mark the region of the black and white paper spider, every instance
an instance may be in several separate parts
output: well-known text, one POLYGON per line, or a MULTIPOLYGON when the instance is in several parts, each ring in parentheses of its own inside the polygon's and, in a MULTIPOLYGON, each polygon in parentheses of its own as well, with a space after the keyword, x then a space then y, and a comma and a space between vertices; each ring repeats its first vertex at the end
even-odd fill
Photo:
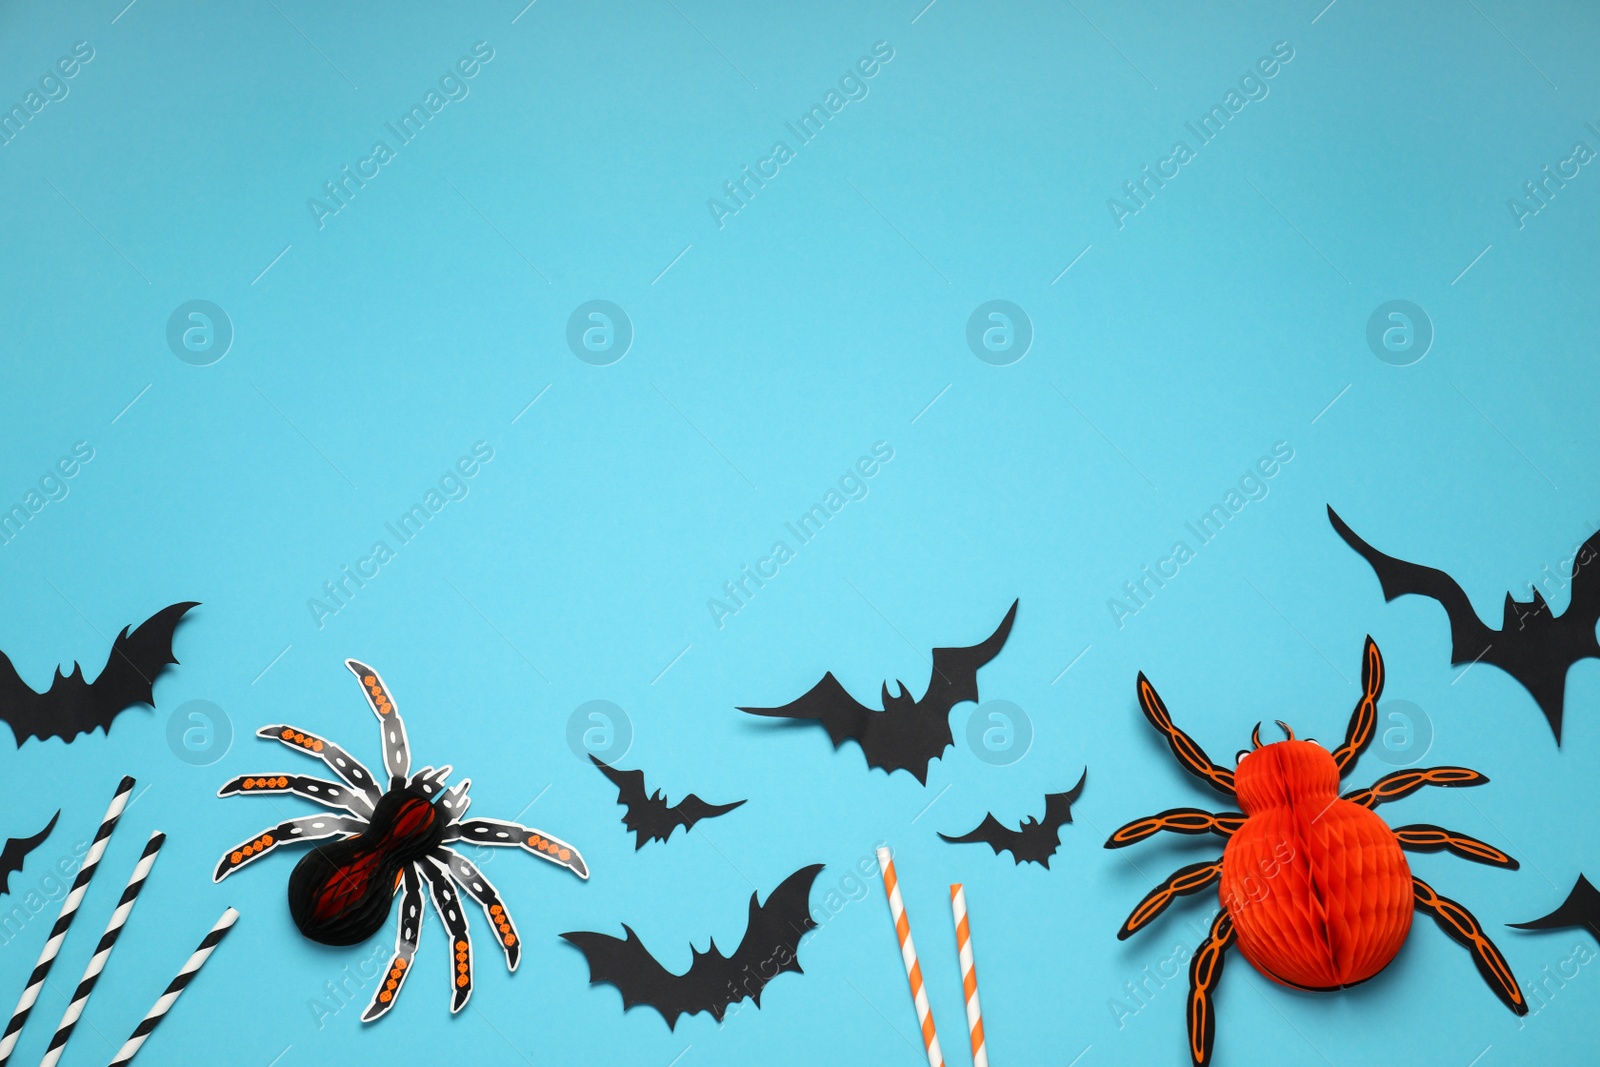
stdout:
POLYGON ((390 1010, 412 966, 422 922, 424 883, 450 939, 452 952, 452 1013, 462 1009, 471 995, 473 966, 470 936, 458 889, 481 905, 513 972, 520 960, 521 940, 498 892, 471 861, 450 846, 454 843, 521 848, 587 879, 589 869, 575 847, 540 830, 496 819, 462 819, 470 803, 470 778, 447 790, 443 786, 452 767, 425 767, 412 776, 406 730, 387 686, 372 668, 352 659, 344 662, 360 681, 369 704, 380 723, 387 789, 380 788, 370 771, 335 744, 289 725, 264 726, 256 734, 320 759, 341 781, 286 774, 245 775, 226 782, 217 795, 291 793, 340 812, 289 819, 226 852, 213 875, 215 882, 282 846, 325 840, 299 861, 289 879, 289 904, 296 925, 309 939, 328 945, 352 945, 373 936, 386 921, 395 895, 401 896, 401 908, 394 955, 362 1021, 375 1021, 390 1010))

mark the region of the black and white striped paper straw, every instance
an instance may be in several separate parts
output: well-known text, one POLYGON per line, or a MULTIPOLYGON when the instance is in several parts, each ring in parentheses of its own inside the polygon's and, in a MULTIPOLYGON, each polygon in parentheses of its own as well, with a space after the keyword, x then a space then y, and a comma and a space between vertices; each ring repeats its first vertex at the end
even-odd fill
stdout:
POLYGON ((40 1063, 40 1067, 55 1067, 89 999, 152 868, 166 837, 158 831, 150 837, 109 920, 105 930, 68 1005, 40 1063))
POLYGON ((88 853, 77 875, 16 1008, 0 1040, 0 1067, 5 1067, 11 1056, 21 1031, 26 1022, 78 909, 106 848, 108 840, 123 812, 135 783, 131 776, 125 776, 121 781, 94 838, 88 853))
POLYGON ((185 964, 107 1067, 125 1067, 134 1057, 155 1027, 162 1020, 222 939, 232 928, 239 916, 234 908, 228 907, 203 939, 185 964))

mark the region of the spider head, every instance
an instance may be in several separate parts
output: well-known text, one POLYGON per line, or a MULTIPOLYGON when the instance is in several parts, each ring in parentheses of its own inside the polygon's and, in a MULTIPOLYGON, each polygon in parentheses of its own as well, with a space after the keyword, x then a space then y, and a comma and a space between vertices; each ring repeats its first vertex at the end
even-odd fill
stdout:
POLYGON ((1261 745, 1259 737, 1260 724, 1252 734, 1254 748, 1240 752, 1234 775, 1235 792, 1246 815, 1297 802, 1320 802, 1337 797, 1339 774, 1331 755, 1314 741, 1295 739, 1292 729, 1280 721, 1287 740, 1261 745))

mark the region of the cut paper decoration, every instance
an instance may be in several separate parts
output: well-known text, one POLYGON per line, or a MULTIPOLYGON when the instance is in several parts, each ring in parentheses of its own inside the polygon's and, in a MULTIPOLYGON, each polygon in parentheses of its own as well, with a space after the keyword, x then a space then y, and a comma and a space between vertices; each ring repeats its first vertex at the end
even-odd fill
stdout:
POLYGON ((1013 830, 1001 824, 991 812, 974 830, 960 836, 951 836, 940 832, 938 836, 950 843, 987 843, 997 856, 1004 851, 1010 851, 1017 865, 1032 862, 1049 868, 1050 857, 1058 850, 1060 827, 1072 821, 1071 809, 1082 794, 1086 778, 1086 768, 1078 784, 1066 793, 1046 794, 1044 818, 1040 820, 1029 817, 1023 819, 1018 829, 1013 830))
POLYGON ((958 953, 961 969, 971 1050, 975 1067, 988 1067, 985 1034, 981 1012, 964 888, 962 884, 950 885, 953 918, 956 930, 958 953))
POLYGON ((1015 601, 997 629, 980 644, 961 648, 934 648, 929 686, 920 701, 912 698, 903 683, 897 682, 899 694, 891 694, 886 683, 882 686, 883 711, 871 709, 857 702, 830 671, 808 692, 787 706, 768 708, 743 707, 738 710, 754 715, 818 721, 825 727, 836 749, 847 740, 857 741, 870 768, 882 768, 888 773, 905 769, 925 786, 928 765, 954 743, 948 715, 959 702, 979 700, 977 672, 1002 650, 1014 622, 1019 602, 1015 601))
POLYGON ((636 834, 636 851, 652 840, 666 841, 679 826, 689 831, 699 820, 721 816, 747 802, 742 800, 720 805, 709 804, 691 792, 675 805, 668 805, 660 789, 646 795, 645 774, 640 770, 625 771, 614 768, 591 755, 592 762, 619 789, 618 801, 626 810, 622 820, 627 829, 636 834))
POLYGON ((457 843, 519 848, 588 879, 588 868, 575 847, 538 829, 494 819, 467 819, 469 778, 445 790, 451 767, 425 767, 413 775, 405 727, 386 684, 372 668, 350 658, 344 664, 357 677, 380 727, 387 786, 381 788, 371 771, 333 743, 287 724, 263 727, 256 734, 322 761, 341 781, 286 774, 253 774, 235 778, 222 785, 218 796, 295 794, 336 812, 295 818, 276 825, 225 852, 213 873, 215 882, 283 846, 325 840, 302 858, 290 874, 288 896, 291 916, 304 937, 336 947, 365 941, 382 927, 398 894, 400 913, 395 951, 362 1021, 372 1022, 389 1012, 410 972, 419 939, 425 888, 451 942, 451 1012, 461 1011, 472 992, 472 946, 460 892, 477 902, 494 928, 509 971, 516 971, 522 943, 498 891, 469 859, 451 846, 457 843))
POLYGON ((1548 915, 1527 922, 1507 924, 1515 928, 1533 930, 1568 929, 1586 929, 1600 942, 1600 894, 1584 875, 1580 874, 1573 888, 1564 902, 1548 915))
POLYGON ((914 943, 890 849, 880 846, 876 852, 903 962, 930 1067, 944 1067, 944 1062, 914 943))
POLYGON ((17 1005, 0 1039, 0 1067, 5 1067, 13 1052, 21 1031, 30 1015, 84 897, 89 883, 97 869, 110 837, 121 817, 136 781, 131 776, 125 776, 121 780, 70 889, 17 1005))
POLYGON ((172 637, 182 616, 198 604, 187 601, 164 608, 135 629, 124 628, 114 641, 105 666, 92 684, 88 682, 76 662, 70 675, 63 675, 58 667, 50 688, 41 694, 29 687, 18 674, 10 659, 0 651, 0 720, 10 725, 18 749, 29 738, 60 738, 69 743, 81 735, 101 728, 108 732, 115 717, 135 704, 153 705, 153 684, 168 665, 178 663, 172 652, 172 637))
POLYGON ((760 904, 756 892, 751 895, 746 932, 731 956, 723 956, 712 939, 704 953, 691 946, 692 965, 683 975, 672 974, 653 957, 632 929, 623 923, 626 939, 589 931, 566 932, 560 935, 579 949, 590 967, 590 985, 608 983, 619 989, 625 1012, 641 1004, 655 1009, 673 1030, 680 1016, 708 1012, 720 1023, 730 1006, 749 997, 759 1009, 766 985, 784 972, 803 973, 797 955, 802 936, 818 926, 809 913, 809 893, 822 864, 811 864, 791 874, 760 904))
POLYGON ((1570 667, 1584 658, 1600 658, 1600 644, 1595 635, 1600 617, 1600 530, 1573 555, 1569 607, 1557 617, 1536 587, 1527 603, 1506 595, 1502 627, 1496 631, 1483 623, 1457 581, 1441 570, 1404 561, 1379 552, 1361 538, 1329 507, 1328 516, 1337 533, 1368 562, 1378 576, 1386 602, 1410 593, 1436 599, 1446 610, 1452 637, 1451 663, 1455 665, 1480 661, 1509 673, 1528 690, 1545 716, 1559 746, 1563 721, 1565 680, 1570 667))
POLYGON ((1299 741, 1284 723, 1287 740, 1261 746, 1258 724, 1252 738, 1255 748, 1241 753, 1234 771, 1218 766, 1177 726, 1142 671, 1137 678, 1137 697, 1147 719, 1163 735, 1182 766, 1218 792, 1237 799, 1244 812, 1211 813, 1184 807, 1130 822, 1112 834, 1105 847, 1122 847, 1162 831, 1215 834, 1228 842, 1221 858, 1185 866, 1148 893, 1117 932, 1122 940, 1148 925, 1177 898, 1218 884, 1221 906, 1205 939, 1191 958, 1187 1017, 1190 1055, 1195 1064, 1209 1064, 1216 1031, 1211 997, 1221 975, 1227 949, 1235 946, 1257 970, 1278 983, 1308 991, 1330 991, 1370 979, 1394 959, 1410 930, 1413 908, 1433 918, 1448 936, 1468 949, 1485 983, 1515 1015, 1526 1015, 1529 1006, 1507 963, 1468 910, 1412 875, 1402 850, 1447 851, 1465 859, 1514 870, 1519 864, 1499 849, 1465 835, 1421 823, 1391 829, 1372 809, 1427 786, 1460 787, 1486 784, 1484 775, 1463 767, 1406 769, 1383 776, 1373 786, 1339 795, 1338 786, 1373 739, 1385 665, 1370 636, 1363 647, 1362 695, 1352 713, 1343 742, 1330 753, 1313 741, 1299 741))
POLYGON ((39 832, 28 838, 8 839, 0 853, 0 896, 10 892, 10 877, 21 870, 27 856, 47 838, 56 826, 60 813, 59 809, 45 827, 39 832))
POLYGON ((41 1061, 40 1067, 56 1067, 66 1044, 75 1028, 146 881, 165 840, 165 835, 158 831, 150 837, 109 920, 105 930, 64 1013, 41 1061))
POLYGON ((238 911, 228 907, 157 1001, 118 1052, 108 1067, 126 1067, 143 1045, 151 1033, 166 1015, 220 942, 232 928, 238 919, 238 911))

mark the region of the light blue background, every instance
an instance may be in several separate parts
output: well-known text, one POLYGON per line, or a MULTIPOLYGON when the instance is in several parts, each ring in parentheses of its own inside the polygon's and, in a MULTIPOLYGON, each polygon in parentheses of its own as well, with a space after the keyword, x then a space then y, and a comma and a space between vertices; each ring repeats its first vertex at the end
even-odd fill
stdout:
MULTIPOLYGON (((689 940, 736 944, 750 893, 822 861, 814 905, 883 839, 893 844, 949 1062, 967 1062, 946 885, 966 882, 994 1062, 1183 1064, 1183 976, 1119 1024, 1110 1002, 1178 947, 1193 948, 1211 904, 1193 899, 1126 944, 1113 931, 1155 880, 1218 846, 1184 839, 1104 852, 1105 833, 1136 815, 1219 800, 1184 775, 1137 713, 1131 683, 1146 669, 1181 723, 1224 764, 1262 718, 1332 743, 1356 700, 1362 635, 1374 634, 1390 665, 1388 694, 1426 709, 1435 734, 1429 760, 1484 769, 1489 787, 1419 794, 1382 813, 1473 833, 1518 855, 1519 873, 1417 855, 1415 871, 1480 916, 1528 990, 1589 936, 1505 930, 1556 906, 1581 870, 1600 876, 1595 822, 1600 673, 1591 661, 1571 672, 1564 747, 1509 675, 1450 667, 1443 611, 1416 597, 1385 606, 1372 573, 1328 528, 1327 502, 1378 547, 1455 573, 1487 619, 1600 524, 1593 292, 1600 181, 1589 166, 1519 231, 1505 202, 1600 122, 1596 13, 1577 3, 1106 4, 838 3, 754 6, 683 0, 402 5, 108 3, 0 7, 0 104, 10 107, 80 39, 96 56, 0 155, 0 231, 5 233, 0 499, 8 508, 80 439, 96 457, 0 554, 0 645, 40 689, 58 662, 100 666, 115 630, 181 598, 204 602, 178 634, 179 667, 107 737, 0 747, 6 837, 33 833, 59 805, 62 825, 13 884, 25 888, 94 826, 120 773, 149 786, 128 812, 17 1058, 38 1057, 142 840, 155 827, 171 838, 64 1063, 103 1064, 225 903, 244 917, 141 1062, 364 1063, 471 1055, 483 1063, 920 1063, 922 1054, 880 886, 870 882, 803 947, 804 976, 786 975, 725 1023, 622 1009, 558 932, 632 925, 669 967, 687 966, 689 940), (378 762, 375 725, 340 661, 368 660, 394 686, 420 764, 449 762, 473 780, 474 813, 523 818, 581 846, 595 874, 587 885, 522 854, 489 865, 528 942, 521 971, 507 977, 477 916, 478 986, 467 1011, 448 1015, 443 934, 430 919, 406 996, 381 1025, 362 1027, 357 1005, 320 1021, 310 1002, 383 945, 330 951, 298 937, 284 907, 288 855, 211 885, 218 854, 306 803, 214 799, 231 774, 315 768, 251 736, 258 724, 293 721, 378 762), (923 689, 928 648, 986 635, 1015 596, 1017 627, 981 687, 1028 710, 1037 737, 1020 763, 990 767, 960 740, 919 784, 865 769, 858 749, 741 717, 735 705, 784 703, 831 669, 864 699, 887 677, 923 689), (567 716, 591 698, 627 708, 637 736, 626 759, 670 795, 750 799, 738 812, 635 854, 608 784, 565 746, 567 716), (706 204, 880 40, 895 50, 868 88, 720 231, 706 204), (495 56, 426 130, 319 231, 306 204, 480 40, 495 56), (1281 40, 1294 60, 1122 230, 1105 204, 1281 40), (306 604, 481 439, 495 459, 338 614, 317 627, 306 604), (880 439, 895 458, 721 629, 706 605, 880 439), (1295 458, 1121 629, 1106 605, 1280 440, 1295 458), (1050 871, 937 840, 994 812, 1012 824, 1088 765, 1089 785, 1050 871), (1025 307, 1037 333, 1027 357, 1007 368, 980 363, 963 340, 971 309, 997 297, 1025 307), (637 333, 626 359, 594 368, 565 347, 568 313, 597 297, 625 307, 637 333), (1426 359, 1397 369, 1366 348, 1367 315, 1397 297, 1425 307, 1437 333, 1426 359), (166 348, 167 315, 191 298, 225 307, 237 332, 226 359, 193 368, 166 348), (221 762, 194 768, 168 750, 167 717, 192 698, 224 707, 237 735, 221 762)), ((1590 965, 1519 1025, 1440 930, 1421 922, 1394 965, 1365 987, 1330 997, 1276 989, 1233 955, 1219 993, 1218 1063, 1535 1063, 1589 1055, 1600 985, 1590 965)), ((0 950, 0 991, 20 989, 55 906, 0 950)), ((1369 754, 1353 782, 1393 769, 1369 754)))

